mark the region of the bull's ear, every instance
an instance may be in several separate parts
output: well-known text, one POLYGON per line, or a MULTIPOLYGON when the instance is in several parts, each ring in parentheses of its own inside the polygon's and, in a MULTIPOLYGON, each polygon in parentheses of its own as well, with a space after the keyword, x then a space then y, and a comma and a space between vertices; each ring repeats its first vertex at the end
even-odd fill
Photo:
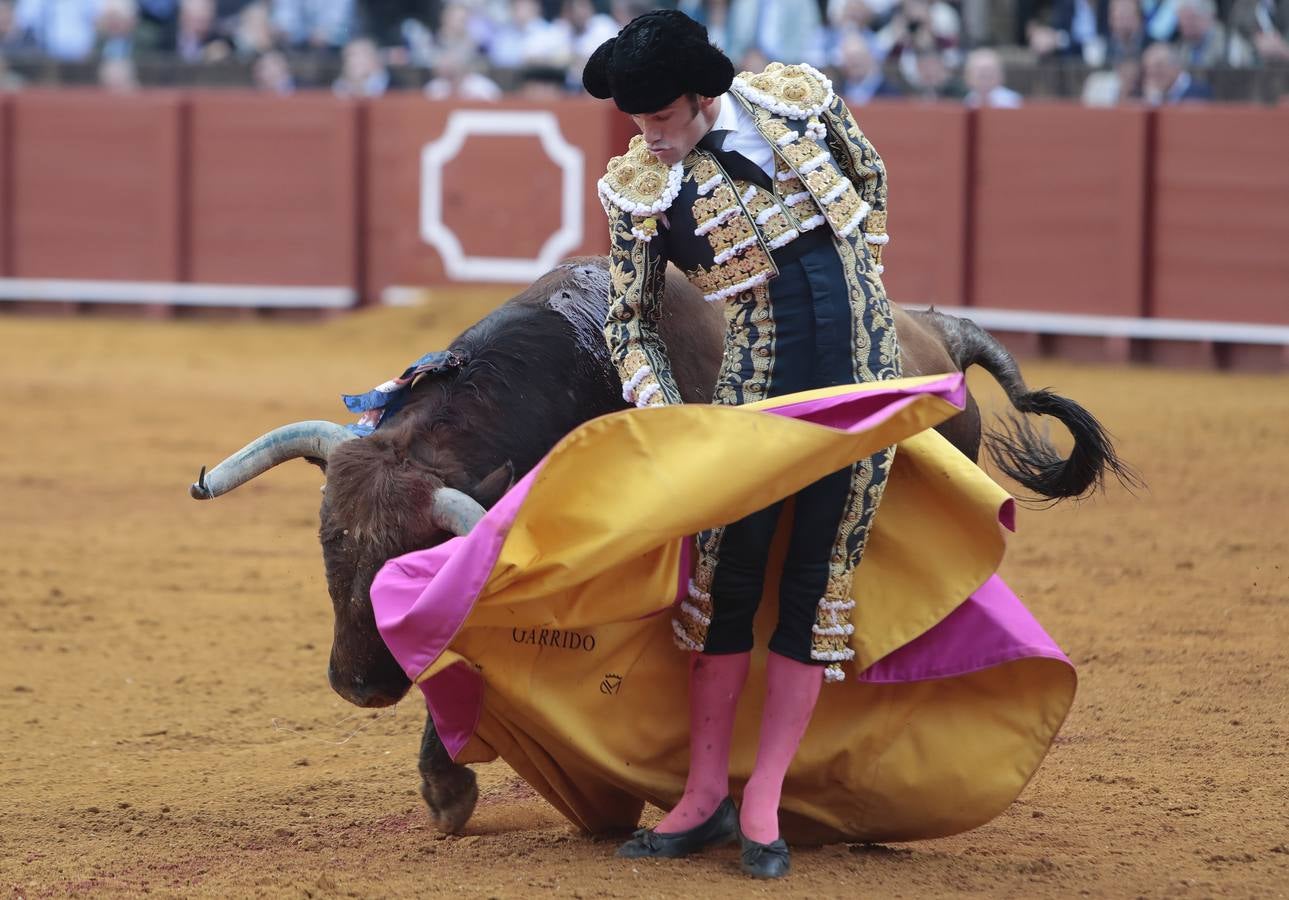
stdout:
POLYGON ((480 481, 469 493, 485 508, 490 508, 514 485, 515 475, 513 463, 508 460, 480 481))

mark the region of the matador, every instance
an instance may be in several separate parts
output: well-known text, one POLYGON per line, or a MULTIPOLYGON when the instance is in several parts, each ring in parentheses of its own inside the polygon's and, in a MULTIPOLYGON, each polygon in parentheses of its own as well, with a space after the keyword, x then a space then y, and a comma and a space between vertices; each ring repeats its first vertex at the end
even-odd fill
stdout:
MULTIPOLYGON (((610 308, 604 333, 628 400, 641 407, 681 403, 658 326, 668 262, 723 311, 728 327, 714 402, 734 405, 807 390, 900 377, 900 352, 881 277, 888 209, 884 163, 826 77, 810 65, 770 64, 763 72, 735 74, 729 59, 709 42, 705 28, 678 11, 653 11, 633 20, 592 55, 583 74, 584 85, 594 97, 613 100, 641 129, 624 155, 613 158, 598 186, 611 231, 610 308)), ((743 870, 757 877, 782 877, 790 868, 789 850, 779 834, 778 809, 784 779, 825 681, 840 680, 851 657, 851 584, 894 456, 892 447, 810 485, 797 494, 779 592, 779 619, 769 644, 766 695, 756 761, 737 808, 730 794, 728 764, 736 705, 749 668, 754 616, 762 594, 769 548, 784 502, 698 536, 696 571, 672 624, 678 644, 690 653, 690 767, 682 800, 653 829, 640 829, 619 851, 620 855, 678 857, 739 839, 743 870)))

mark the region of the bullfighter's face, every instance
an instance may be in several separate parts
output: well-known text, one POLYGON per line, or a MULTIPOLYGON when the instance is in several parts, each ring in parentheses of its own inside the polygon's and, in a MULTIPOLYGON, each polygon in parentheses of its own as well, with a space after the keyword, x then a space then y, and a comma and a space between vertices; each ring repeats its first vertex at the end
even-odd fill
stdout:
POLYGON ((665 107, 653 113, 632 115, 632 119, 644 137, 649 150, 661 163, 673 165, 684 159, 711 128, 719 112, 719 98, 696 97, 692 95, 684 95, 665 107))

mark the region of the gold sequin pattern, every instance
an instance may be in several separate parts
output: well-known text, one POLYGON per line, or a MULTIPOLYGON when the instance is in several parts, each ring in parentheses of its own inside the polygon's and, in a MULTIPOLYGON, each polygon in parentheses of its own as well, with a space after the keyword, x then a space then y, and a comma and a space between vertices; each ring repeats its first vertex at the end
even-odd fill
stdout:
POLYGON ((696 225, 700 228, 725 211, 736 206, 738 201, 731 186, 727 184, 720 184, 709 196, 697 198, 692 205, 692 209, 696 225))
POLYGON ((605 181, 612 190, 628 201, 645 205, 654 204, 661 198, 668 184, 670 167, 660 161, 649 151, 642 137, 638 135, 633 137, 625 154, 611 158, 607 166, 605 181))
POLYGON ((705 295, 711 295, 732 287, 757 276, 774 272, 775 268, 771 258, 759 243, 748 247, 743 251, 722 264, 714 264, 710 270, 701 266, 684 272, 687 279, 705 295))
POLYGON ((637 394, 656 382, 667 405, 683 402, 669 368, 664 344, 657 328, 665 280, 665 260, 650 252, 650 243, 632 235, 633 217, 623 212, 611 221, 609 311, 604 329, 605 339, 621 380, 625 383, 644 365, 648 365, 652 373, 637 386, 637 394))

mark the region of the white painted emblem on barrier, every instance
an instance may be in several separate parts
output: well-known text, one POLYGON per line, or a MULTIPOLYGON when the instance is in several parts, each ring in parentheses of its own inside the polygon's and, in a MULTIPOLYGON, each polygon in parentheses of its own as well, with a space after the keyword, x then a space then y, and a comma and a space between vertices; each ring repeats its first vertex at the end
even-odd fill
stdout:
POLYGON ((578 147, 568 142, 561 133, 557 117, 549 111, 459 110, 451 113, 443 136, 423 147, 421 157, 421 237, 441 254, 448 275, 456 280, 528 282, 545 273, 562 258, 581 244, 583 236, 583 190, 584 154, 578 147), (458 154, 470 136, 506 136, 537 136, 545 152, 561 171, 561 206, 558 229, 544 242, 535 258, 467 256, 460 241, 443 220, 443 168, 458 154))

